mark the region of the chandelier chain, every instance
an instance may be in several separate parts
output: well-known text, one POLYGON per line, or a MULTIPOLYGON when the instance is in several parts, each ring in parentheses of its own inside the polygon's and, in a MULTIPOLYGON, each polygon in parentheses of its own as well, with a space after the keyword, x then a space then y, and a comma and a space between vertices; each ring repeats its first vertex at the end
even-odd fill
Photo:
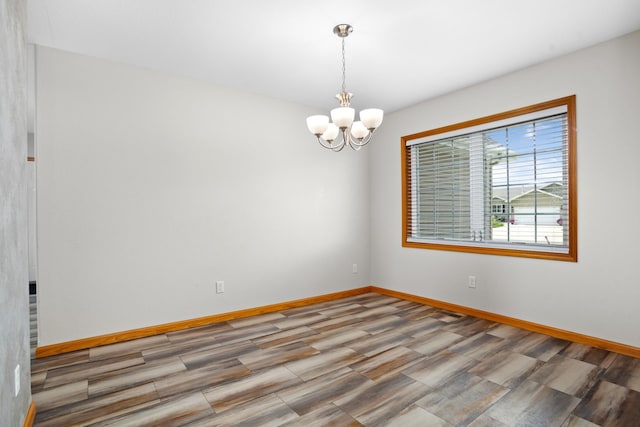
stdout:
POLYGON ((345 37, 341 38, 342 44, 342 92, 345 93, 346 91, 346 70, 345 49, 345 37))

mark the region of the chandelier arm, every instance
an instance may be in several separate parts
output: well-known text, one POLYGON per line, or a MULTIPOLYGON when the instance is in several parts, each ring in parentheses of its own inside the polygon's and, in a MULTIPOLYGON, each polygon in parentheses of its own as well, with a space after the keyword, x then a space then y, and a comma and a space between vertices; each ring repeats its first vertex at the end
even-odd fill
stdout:
MULTIPOLYGON (((345 146, 344 139, 342 139, 340 143, 335 145, 334 145, 329 142, 325 140, 320 136, 317 136, 317 139, 321 146, 327 149, 330 149, 336 152, 337 152, 341 151, 344 147, 345 146)), ((334 142, 336 141, 335 139, 334 142)))
MULTIPOLYGON (((337 152, 342 151, 342 150, 346 145, 345 141, 343 137, 341 137, 339 143, 328 148, 332 149, 332 151, 337 152)), ((334 140, 334 142, 336 141, 338 140, 334 140)))
POLYGON ((350 128, 343 128, 345 129, 341 129, 342 137, 343 142, 344 140, 345 145, 347 145, 351 148, 353 148, 352 144, 352 140, 350 132, 350 128))
POLYGON ((337 152, 342 151, 342 150, 345 146, 349 145, 349 139, 347 138, 345 138, 345 130, 341 129, 341 135, 340 142, 337 146, 333 148, 333 151, 337 152))
POLYGON ((354 140, 352 139, 351 138, 349 145, 350 148, 355 151, 359 151, 362 147, 364 144, 362 145, 354 144, 354 140))
POLYGON ((317 139, 321 146, 328 149, 332 149, 334 148, 328 141, 324 140, 321 136, 317 136, 317 139))
POLYGON ((371 129, 370 132, 363 138, 362 139, 352 138, 352 144, 359 147, 362 147, 366 145, 371 141, 373 132, 371 129))
POLYGON ((335 152, 339 152, 342 151, 347 144, 343 143, 345 142, 343 140, 342 143, 338 146, 331 149, 335 152))

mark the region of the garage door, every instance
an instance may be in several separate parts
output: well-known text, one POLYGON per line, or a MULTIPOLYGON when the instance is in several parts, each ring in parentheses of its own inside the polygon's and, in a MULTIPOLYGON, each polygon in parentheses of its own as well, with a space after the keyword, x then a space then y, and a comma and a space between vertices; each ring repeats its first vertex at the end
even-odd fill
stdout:
MULTIPOLYGON (((560 207, 540 207, 538 210, 537 221, 538 225, 558 225, 557 221, 560 217, 560 207)), ((514 208, 514 216, 515 224, 532 225, 535 223, 536 215, 533 215, 531 208, 514 208)))

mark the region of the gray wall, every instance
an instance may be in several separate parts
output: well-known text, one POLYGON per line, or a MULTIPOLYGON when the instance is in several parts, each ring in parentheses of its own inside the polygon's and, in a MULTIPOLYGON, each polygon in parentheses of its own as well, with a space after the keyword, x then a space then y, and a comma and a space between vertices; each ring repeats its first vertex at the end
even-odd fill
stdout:
POLYGON ((0 296, 0 426, 22 426, 31 400, 30 385, 29 327, 28 300, 27 203, 26 168, 27 146, 26 77, 26 2, 18 0, 2 0, 0 6, 0 296), (14 398, 14 370, 20 365, 20 393, 14 398))
POLYGON ((634 213, 640 211, 640 180, 638 130, 640 110, 640 31, 626 36, 453 93, 417 105, 389 115, 377 135, 377 143, 371 147, 371 202, 372 222, 371 277, 376 285, 640 347, 640 285, 636 268, 639 257, 640 228, 634 213), (577 95, 578 239, 578 262, 574 263, 406 248, 401 247, 400 137, 419 132, 566 96, 577 95), (469 274, 477 277, 477 289, 467 288, 469 274))
POLYGON ((367 151, 334 153, 320 147, 306 128, 305 116, 321 113, 305 106, 139 68, 38 46, 37 51, 37 186, 39 345, 44 345, 303 298, 369 285, 369 233, 367 151), (215 294, 215 280, 225 280, 226 293, 215 294), (353 263, 359 264, 359 273, 352 274, 353 263))

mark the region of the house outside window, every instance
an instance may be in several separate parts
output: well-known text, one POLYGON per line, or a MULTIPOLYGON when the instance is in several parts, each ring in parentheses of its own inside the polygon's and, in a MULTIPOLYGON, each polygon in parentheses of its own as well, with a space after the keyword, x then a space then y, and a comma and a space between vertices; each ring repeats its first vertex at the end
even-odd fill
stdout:
POLYGON ((575 97, 572 96, 475 120, 403 137, 401 146, 403 163, 403 246, 573 261, 577 261, 577 219, 575 165, 575 97))

